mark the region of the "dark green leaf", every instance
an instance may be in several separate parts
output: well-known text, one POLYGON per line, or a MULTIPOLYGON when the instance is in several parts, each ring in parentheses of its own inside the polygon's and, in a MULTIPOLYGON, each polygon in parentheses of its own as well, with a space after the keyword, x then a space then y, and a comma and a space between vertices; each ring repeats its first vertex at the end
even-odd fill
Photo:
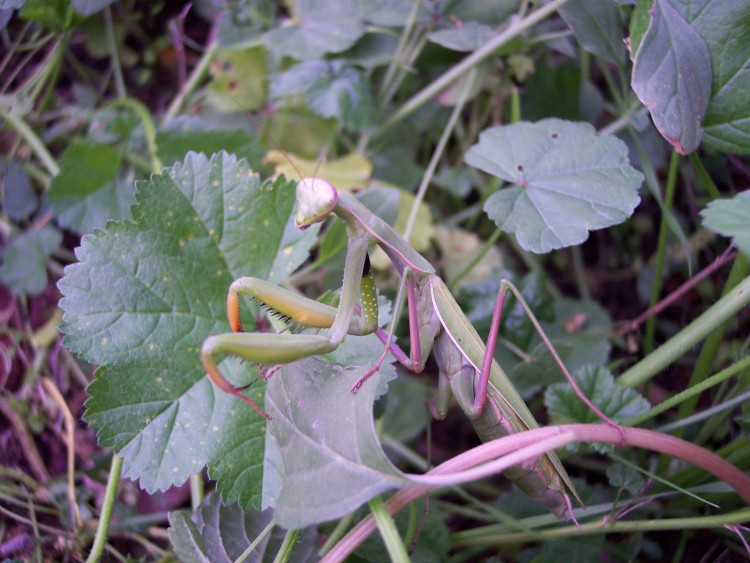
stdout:
POLYGON ((750 190, 739 193, 730 199, 721 199, 712 201, 707 208, 701 211, 704 225, 710 229, 722 235, 733 238, 734 244, 750 258, 750 190))
POLYGON ((60 173, 53 179, 49 196, 51 202, 62 200, 67 197, 75 197, 82 198, 92 194, 114 179, 120 164, 120 156, 117 150, 107 145, 78 141, 68 149, 60 160, 60 173))
POLYGON ((40 229, 24 233, 14 238, 6 249, 2 265, 0 265, 0 279, 15 295, 35 295, 41 293, 46 287, 48 280, 46 268, 46 260, 59 246, 62 240, 62 234, 52 226, 46 225, 40 229))
MULTIPOLYGON (((191 516, 186 512, 173 512, 169 514, 170 527, 168 531, 170 540, 175 553, 182 562, 229 563, 237 560, 273 519, 273 511, 269 509, 262 512, 256 510, 244 511, 239 505, 222 503, 218 494, 209 494, 191 516)), ((255 562, 274 561, 286 534, 285 530, 275 527, 255 548, 246 561, 255 562)), ((316 542, 318 533, 312 528, 307 528, 301 532, 295 544, 291 562, 318 561, 316 542)))
MULTIPOLYGON (((210 159, 190 152, 183 162, 138 184, 132 222, 110 222, 105 230, 85 236, 77 253, 80 263, 68 267, 60 284, 66 346, 86 360, 105 366, 91 387, 86 416, 99 433, 101 443, 113 446, 124 459, 124 475, 140 480, 146 490, 163 489, 184 480, 207 464, 225 498, 240 500, 244 506, 260 503, 265 421, 244 404, 216 389, 204 374, 198 351, 207 336, 229 331, 225 308, 227 288, 233 279, 247 274, 278 282, 305 260, 317 230, 301 233, 292 225, 293 187, 281 180, 262 183, 245 162, 221 152, 210 159)), ((250 366, 229 358, 219 366, 231 381, 250 383, 250 366)), ((262 396, 262 386, 252 391, 262 396)))
POLYGON ((539 253, 581 243, 588 237, 588 231, 618 224, 629 217, 640 200, 637 193, 643 179, 642 175, 629 165, 626 145, 616 137, 599 137, 588 123, 574 123, 551 118, 534 124, 524 122, 487 129, 481 134, 479 143, 470 149, 464 158, 467 163, 514 184, 493 194, 483 208, 502 230, 515 233, 521 246, 527 250, 539 253))
POLYGON ((288 56, 300 60, 321 59, 325 54, 342 52, 352 46, 365 32, 361 17, 352 0, 298 0, 295 5, 300 22, 296 25, 276 28, 266 34, 266 43, 269 49, 278 55, 288 56))
POLYGON ((650 12, 651 21, 634 59, 632 82, 632 87, 642 102, 649 110, 656 126, 664 138, 682 154, 688 154, 699 146, 703 132, 701 121, 706 112, 711 91, 711 56, 707 46, 699 34, 671 5, 668 0, 656 0, 650 12))
POLYGON ((48 195, 48 200, 60 223, 64 226, 80 232, 88 232, 104 226, 105 222, 110 219, 129 218, 129 208, 133 201, 133 191, 131 187, 116 181, 116 177, 121 161, 119 152, 108 145, 85 142, 77 142, 70 147, 60 160, 60 173, 53 179, 48 195))
MULTIPOLYGON (((634 390, 616 383, 608 368, 593 368, 589 367, 576 371, 573 375, 584 393, 603 413, 616 421, 623 420, 639 415, 647 411, 651 406, 647 400, 634 390)), ((570 422, 591 423, 600 422, 599 418, 578 398, 569 384, 565 382, 550 386, 545 393, 545 401, 551 416, 555 417, 559 422, 570 422)))
POLYGON ((614 2, 597 0, 569 0, 558 12, 573 30, 578 41, 586 50, 610 62, 622 65, 626 54, 623 33, 624 20, 623 13, 614 2))
POLYGON ((377 494, 408 483, 386 457, 377 439, 372 414, 373 401, 382 375, 376 373, 355 393, 349 392, 353 385, 365 372, 369 366, 350 368, 312 358, 282 367, 269 382, 266 406, 272 418, 271 432, 278 443, 283 457, 285 476, 274 519, 286 528, 298 528, 340 517, 354 510, 377 494))
POLYGON ((240 158, 245 158, 253 168, 259 168, 264 151, 247 131, 239 130, 213 129, 208 122, 198 119, 192 118, 178 120, 169 124, 171 129, 160 131, 157 135, 158 156, 165 165, 170 165, 175 162, 181 162, 189 151, 210 155, 223 150, 240 158))

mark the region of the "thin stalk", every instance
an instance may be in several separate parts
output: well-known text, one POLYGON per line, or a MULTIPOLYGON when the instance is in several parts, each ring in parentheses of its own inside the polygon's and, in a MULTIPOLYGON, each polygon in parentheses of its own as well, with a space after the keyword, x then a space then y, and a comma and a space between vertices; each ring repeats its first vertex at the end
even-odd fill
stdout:
POLYGON ((20 118, 10 112, 6 112, 0 103, 0 118, 4 119, 25 139, 32 151, 41 162, 52 177, 56 176, 59 172, 59 167, 56 161, 48 151, 45 145, 32 129, 20 118))
POLYGON ((203 500, 205 495, 204 486, 202 475, 199 473, 197 474, 191 474, 189 480, 190 484, 191 504, 192 510, 195 512, 203 500))
POLYGON ((300 530, 288 530, 274 560, 274 563, 284 563, 289 560, 293 551, 300 534, 300 530))
POLYGON ((208 68, 216 53, 216 43, 212 40, 207 47, 198 63, 193 69, 187 82, 176 97, 172 101, 163 117, 162 126, 166 123, 180 112, 186 100, 193 92, 203 78, 208 68))
POLYGON ((737 405, 747 404, 747 401, 750 400, 750 391, 737 396, 730 400, 723 402, 712 407, 701 411, 693 415, 666 425, 659 427, 658 430, 664 432, 669 432, 675 429, 686 427, 690 425, 707 419, 714 415, 722 412, 737 405))
POLYGON ((379 105, 381 110, 385 108, 390 98, 390 87, 395 75, 396 69, 401 65, 401 61, 404 54, 409 37, 416 21, 419 9, 422 3, 422 0, 413 0, 412 10, 410 13, 405 26, 402 32, 394 55, 386 71, 382 84, 381 91, 385 91, 386 95, 381 99, 379 105))
POLYGON ((119 99, 125 99, 127 96, 120 60, 120 56, 118 48, 118 44, 115 35, 110 6, 107 6, 104 10, 104 16, 107 46, 109 51, 111 66, 114 78, 115 90, 119 99))
POLYGON ((318 552, 318 556, 322 557, 329 552, 338 541, 342 538, 349 528, 354 518, 354 512, 348 514, 343 518, 339 520, 336 526, 318 552))
POLYGON ((113 510, 118 486, 122 468, 122 458, 113 453, 112 462, 110 469, 109 476, 98 524, 97 530, 92 548, 86 561, 88 563, 95 563, 99 561, 103 553, 113 510))
POLYGON ((465 268, 450 280, 446 284, 449 290, 453 291, 457 286, 473 269, 485 256, 494 245, 503 233, 504 232, 501 228, 497 228, 483 246, 479 253, 467 264, 465 268))
POLYGON ((580 246, 574 246, 571 250, 571 255, 577 288, 581 299, 587 301, 591 299, 591 294, 586 279, 584 262, 580 246))
POLYGON ((141 102, 133 98, 124 98, 126 99, 116 100, 107 105, 111 107, 123 107, 131 110, 135 112, 139 118, 143 126, 146 143, 150 159, 151 170, 154 174, 161 172, 163 165, 157 154, 156 135, 156 129, 151 114, 146 106, 141 102))
POLYGON ((267 525, 258 535, 248 547, 240 556, 234 563, 241 563, 245 561, 255 550, 258 546, 272 531, 275 526, 275 523, 272 519, 267 525))
POLYGON ((699 177, 707 190, 709 195, 714 199, 720 198, 721 194, 718 188, 706 170, 701 160, 697 155, 696 152, 691 152, 689 156, 690 161, 699 177))
POLYGON ((721 324, 736 315, 739 311, 750 303, 750 277, 746 277, 743 281, 677 334, 629 369, 618 378, 618 382, 629 387, 635 387, 647 381, 682 355, 689 349, 697 344, 721 324))
POLYGON ((385 545, 391 561, 397 563, 409 563, 410 559, 408 555, 407 550, 399 534, 393 519, 384 506, 381 498, 377 496, 369 502, 370 510, 385 545))
POLYGON ((523 33, 555 12, 562 6, 566 4, 568 0, 554 0, 533 12, 525 18, 512 23, 502 32, 493 38, 459 63, 455 65, 441 76, 404 103, 392 116, 383 123, 379 132, 382 133, 405 118, 452 83, 463 74, 494 53, 497 49, 523 33))
MULTIPOLYGON (((707 390, 732 377, 744 370, 750 368, 750 355, 731 366, 708 378, 665 400, 648 411, 638 416, 627 419, 621 423, 630 426, 637 426, 650 419, 694 397, 698 397, 703 391, 707 390)), ((684 419, 684 417, 678 417, 678 419, 684 419)))
MULTIPOLYGON (((658 301, 661 290, 664 264, 666 252, 666 245, 668 230, 668 224, 665 212, 662 218, 658 238, 656 260, 654 266, 654 276, 650 300, 649 303, 649 308, 653 307, 658 301)), ((664 202, 664 206, 666 213, 671 210, 673 202, 680 155, 675 151, 673 151, 668 173, 664 202)), ((647 354, 652 353, 654 346, 655 331, 656 323, 656 317, 650 317, 646 324, 646 332, 644 342, 644 349, 647 354)))
POLYGON ((589 535, 609 534, 631 532, 647 532, 652 533, 656 531, 693 529, 720 528, 730 525, 745 522, 750 518, 750 507, 731 513, 712 516, 701 516, 686 518, 664 519, 649 519, 634 521, 624 521, 610 522, 605 525, 598 521, 584 524, 577 527, 570 526, 543 530, 536 530, 532 533, 524 532, 512 532, 496 534, 486 529, 478 529, 455 533, 451 537, 452 544, 457 547, 502 545, 589 535))
MULTIPOLYGON (((722 344, 727 325, 723 322, 714 327, 713 331, 706 339, 695 365, 688 385, 692 388, 705 379, 722 344)), ((738 253, 723 290, 723 295, 725 295, 750 273, 750 263, 742 253, 738 253)), ((678 412, 678 418, 683 418, 694 411, 699 399, 698 394, 683 403, 678 412)))
POLYGON ((467 77, 452 113, 435 149, 418 189, 403 235, 404 240, 408 242, 414 225, 419 207, 424 199, 427 189, 446 146, 449 139, 457 123, 477 73, 473 69, 467 77))

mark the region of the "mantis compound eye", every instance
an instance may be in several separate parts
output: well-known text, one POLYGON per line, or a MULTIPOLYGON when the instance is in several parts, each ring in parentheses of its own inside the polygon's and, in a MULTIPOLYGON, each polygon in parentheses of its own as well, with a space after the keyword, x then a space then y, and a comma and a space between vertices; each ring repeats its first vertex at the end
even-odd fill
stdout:
POLYGON ((335 188, 328 182, 319 178, 306 178, 299 182, 296 189, 297 210, 295 217, 295 222, 298 228, 303 230, 315 223, 324 220, 334 209, 338 201, 338 194, 335 188))

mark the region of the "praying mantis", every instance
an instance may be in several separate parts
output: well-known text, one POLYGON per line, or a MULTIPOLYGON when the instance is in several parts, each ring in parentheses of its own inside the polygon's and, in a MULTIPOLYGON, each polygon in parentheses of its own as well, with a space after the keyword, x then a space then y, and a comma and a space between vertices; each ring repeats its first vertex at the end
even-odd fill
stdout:
MULTIPOLYGON (((430 352, 434 353, 440 375, 433 415, 439 419, 445 418, 452 394, 471 422, 481 440, 486 441, 539 426, 518 392, 493 356, 503 304, 509 290, 514 293, 540 332, 541 327, 517 289, 506 280, 500 283, 488 341, 485 345, 432 265, 412 247, 388 224, 348 193, 339 191, 322 178, 300 180, 296 189, 297 206, 295 221, 298 228, 305 229, 335 214, 345 223, 348 240, 340 301, 337 308, 323 304, 262 280, 246 277, 233 282, 228 292, 227 307, 232 333, 207 337, 201 351, 205 371, 220 389, 243 400, 263 416, 268 417, 254 402, 223 377, 217 365, 217 358, 227 354, 262 364, 281 364, 334 351, 348 335, 377 334, 385 346, 383 354, 375 365, 352 387, 354 393, 367 377, 376 371, 389 352, 408 369, 416 373, 423 371, 430 352), (369 266, 368 247, 374 244, 381 247, 405 282, 411 344, 408 356, 392 342, 393 325, 389 334, 378 327, 376 290, 369 266), (250 296, 275 314, 296 325, 329 330, 326 334, 243 333, 239 313, 240 296, 250 296)), ((516 466, 505 472, 523 491, 560 518, 573 513, 568 491, 582 504, 569 477, 556 454, 551 452, 532 463, 516 466)), ((580 397, 608 424, 616 425, 586 399, 542 331, 542 336, 554 357, 580 397)))

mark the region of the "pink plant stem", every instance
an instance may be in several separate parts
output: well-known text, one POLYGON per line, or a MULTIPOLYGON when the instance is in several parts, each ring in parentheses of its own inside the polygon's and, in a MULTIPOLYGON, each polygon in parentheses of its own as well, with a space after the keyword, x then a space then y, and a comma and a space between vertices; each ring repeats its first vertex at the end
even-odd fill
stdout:
MULTIPOLYGON (((484 463, 506 454, 562 434, 571 434, 574 438, 570 441, 611 443, 617 446, 636 446, 680 458, 711 473, 734 488, 743 500, 750 505, 750 476, 719 456, 701 447, 676 437, 646 429, 624 427, 614 428, 605 424, 571 424, 536 429, 504 437, 484 444, 457 456, 428 472, 432 476, 445 475, 466 470, 480 463, 484 463)), ((374 519, 369 516, 357 524, 321 561, 327 562, 342 561, 376 530, 374 519)), ((391 515, 396 513, 411 502, 429 493, 431 487, 415 486, 398 492, 384 504, 391 515)))

